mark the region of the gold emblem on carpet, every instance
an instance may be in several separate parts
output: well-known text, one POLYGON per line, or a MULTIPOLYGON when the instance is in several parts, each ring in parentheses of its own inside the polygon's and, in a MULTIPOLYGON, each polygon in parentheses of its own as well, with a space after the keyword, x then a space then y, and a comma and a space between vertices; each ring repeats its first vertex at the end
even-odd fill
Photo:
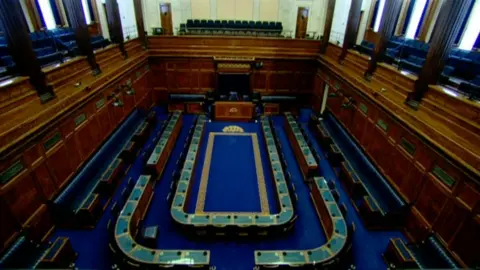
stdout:
POLYGON ((228 126, 224 127, 222 131, 225 133, 243 133, 244 131, 244 129, 239 126, 233 125, 228 126))

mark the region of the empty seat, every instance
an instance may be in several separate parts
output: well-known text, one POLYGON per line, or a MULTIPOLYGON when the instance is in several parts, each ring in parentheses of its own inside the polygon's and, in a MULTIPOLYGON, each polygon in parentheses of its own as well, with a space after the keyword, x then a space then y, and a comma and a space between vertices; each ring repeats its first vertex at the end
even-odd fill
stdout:
POLYGON ((228 27, 228 23, 227 20, 221 20, 221 27, 223 28, 227 28, 228 27))

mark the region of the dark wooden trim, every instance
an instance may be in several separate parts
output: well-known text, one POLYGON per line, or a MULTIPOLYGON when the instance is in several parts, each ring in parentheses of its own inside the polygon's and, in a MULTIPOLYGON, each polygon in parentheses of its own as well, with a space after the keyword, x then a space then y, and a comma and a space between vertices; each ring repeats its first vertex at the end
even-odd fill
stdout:
POLYGON ((410 94, 407 100, 412 107, 416 107, 428 90, 429 84, 436 84, 443 69, 449 53, 454 44, 455 38, 460 30, 462 22, 468 11, 468 8, 472 1, 473 0, 457 0, 453 1, 444 1, 441 6, 436 25, 431 37, 430 47, 427 56, 426 60, 415 84, 415 88, 414 92, 410 94))
POLYGON ((90 36, 83 11, 82 5, 80 1, 74 0, 64 0, 64 5, 69 15, 70 25, 74 30, 76 35, 76 39, 77 45, 81 55, 86 56, 91 69, 93 74, 97 75, 101 72, 99 66, 96 61, 92 46, 90 40, 90 36))
POLYGON ((380 24, 379 34, 380 34, 378 41, 375 45, 375 48, 372 55, 366 72, 365 73, 365 77, 369 80, 375 71, 377 67, 378 62, 382 59, 386 50, 387 43, 392 36, 395 29, 396 22, 400 12, 402 5, 403 0, 390 0, 385 2, 384 10, 380 24))
POLYGON ((92 2, 91 3, 94 15, 94 21, 96 22, 97 26, 97 30, 100 35, 103 35, 102 30, 100 18, 99 13, 98 7, 96 1, 97 0, 88 0, 92 2))
POLYGON ((110 33, 110 38, 112 42, 117 43, 122 54, 124 58, 128 57, 124 44, 124 39, 123 32, 120 15, 117 0, 106 0, 105 3, 107 14, 108 25, 110 33))
POLYGON ((327 7, 327 11, 325 21, 323 36, 321 41, 320 52, 322 54, 324 54, 328 45, 332 26, 333 18, 335 7, 336 0, 328 0, 327 7))
POLYGON ((340 64, 345 58, 349 49, 353 48, 356 42, 357 35, 360 22, 361 14, 362 0, 352 0, 350 8, 343 44, 342 51, 339 57, 340 64))
POLYGON ((136 21, 138 36, 139 40, 143 43, 144 48, 148 48, 148 42, 147 37, 145 31, 143 15, 142 4, 142 0, 134 0, 134 5, 136 21))
POLYGON ((4 29, 5 34, 5 38, 7 41, 9 52, 13 59, 16 65, 14 71, 24 76, 28 76, 30 78, 30 82, 34 87, 43 102, 45 102, 55 97, 55 95, 51 86, 47 85, 45 75, 42 71, 33 49, 29 34, 29 30, 25 20, 18 20, 23 17, 23 11, 20 2, 16 0, 5 0, 0 2, 0 20, 4 29))
MULTIPOLYGON (((34 29, 32 30, 37 31, 38 31, 42 29, 42 24, 39 12, 36 6, 35 1, 36 0, 26 0, 25 2, 28 13, 32 24, 34 29)), ((22 15, 23 17, 23 12, 22 15)))

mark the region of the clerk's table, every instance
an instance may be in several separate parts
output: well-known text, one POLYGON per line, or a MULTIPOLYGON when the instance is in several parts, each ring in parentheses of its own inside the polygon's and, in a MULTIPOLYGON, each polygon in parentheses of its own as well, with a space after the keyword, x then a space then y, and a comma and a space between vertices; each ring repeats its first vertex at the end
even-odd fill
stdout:
POLYGON ((254 106, 252 102, 239 102, 223 101, 219 101, 214 103, 215 109, 215 120, 226 121, 248 121, 252 119, 254 114, 254 106))

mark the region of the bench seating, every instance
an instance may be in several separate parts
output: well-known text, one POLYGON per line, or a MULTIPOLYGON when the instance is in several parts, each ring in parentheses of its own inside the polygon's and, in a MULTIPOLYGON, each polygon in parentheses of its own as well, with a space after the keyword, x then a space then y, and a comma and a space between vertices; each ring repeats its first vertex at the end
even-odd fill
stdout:
POLYGON ((27 254, 33 254, 37 251, 35 243, 31 242, 28 238, 28 233, 24 232, 22 236, 18 237, 2 255, 0 258, 0 269, 26 268, 30 268, 31 262, 32 264, 31 258, 27 254))
POLYGON ((134 110, 128 117, 86 164, 76 175, 71 182, 60 194, 53 202, 54 216, 58 218, 57 223, 69 226, 92 226, 95 224, 87 224, 77 223, 74 218, 83 206, 85 201, 94 193, 98 193, 101 195, 109 196, 112 194, 102 193, 106 190, 113 190, 113 188, 105 188, 108 186, 116 183, 120 175, 124 173, 126 166, 122 159, 116 159, 121 153, 123 147, 119 148, 119 144, 123 146, 129 143, 129 138, 131 138, 136 127, 143 117, 139 110, 134 110))
POLYGON ((72 246, 70 242, 68 237, 59 237, 55 239, 55 240, 47 250, 42 254, 41 258, 35 268, 46 269, 56 269, 61 268, 65 269, 71 267, 71 265, 76 259, 77 255, 72 246))
POLYGON ((174 146, 183 124, 182 117, 182 112, 176 111, 170 116, 168 123, 163 132, 153 151, 148 160, 146 166, 146 172, 156 177, 160 177, 171 152, 174 146))
POLYGON ((316 267, 321 268, 328 265, 333 267, 332 269, 337 269, 330 264, 342 263, 346 263, 347 260, 341 258, 350 250, 351 242, 350 230, 340 209, 331 192, 326 180, 322 177, 314 177, 310 192, 311 198, 316 209, 327 239, 326 243, 316 248, 304 250, 255 250, 255 265, 260 267, 271 268, 283 266, 284 267, 316 267))
POLYGON ((423 242, 416 244, 407 244, 400 238, 390 239, 384 254, 383 255, 385 261, 390 267, 401 268, 430 269, 457 269, 461 268, 455 261, 448 252, 434 235, 431 235, 423 242))
MULTIPOLYGON (((38 243, 30 240, 28 229, 4 252, 0 258, 0 269, 34 269, 57 268, 68 268, 77 256, 71 247, 70 243, 66 243, 65 245, 61 245, 64 238, 58 238, 52 243, 38 243), (63 252, 69 249, 70 248, 69 252, 63 252)), ((67 237, 65 241, 69 241, 67 237)))
POLYGON ((316 160, 300 128, 292 114, 288 112, 285 112, 286 126, 286 132, 293 149, 303 175, 305 180, 312 177, 318 173, 318 165, 316 160))
POLYGON ((371 228, 376 228, 397 227, 403 225, 407 205, 369 160, 349 135, 338 122, 331 113, 327 113, 325 119, 322 124, 332 137, 332 140, 343 154, 345 161, 339 164, 340 168, 340 178, 350 195, 355 206, 363 218, 367 226, 371 228))

